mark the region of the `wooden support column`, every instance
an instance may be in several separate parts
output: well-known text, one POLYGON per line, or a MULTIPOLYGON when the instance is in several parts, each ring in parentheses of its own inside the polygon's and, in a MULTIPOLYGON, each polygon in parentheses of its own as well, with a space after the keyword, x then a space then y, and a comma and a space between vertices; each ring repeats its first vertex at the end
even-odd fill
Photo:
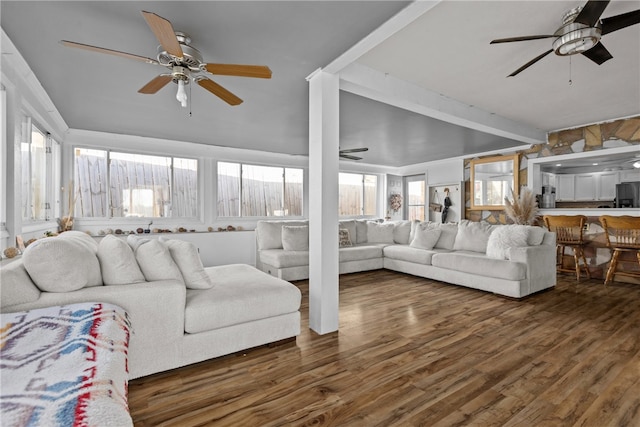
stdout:
POLYGON ((339 259, 338 234, 339 114, 339 76, 318 70, 308 78, 310 94, 309 117, 309 300, 309 327, 320 335, 338 330, 339 306, 339 259))

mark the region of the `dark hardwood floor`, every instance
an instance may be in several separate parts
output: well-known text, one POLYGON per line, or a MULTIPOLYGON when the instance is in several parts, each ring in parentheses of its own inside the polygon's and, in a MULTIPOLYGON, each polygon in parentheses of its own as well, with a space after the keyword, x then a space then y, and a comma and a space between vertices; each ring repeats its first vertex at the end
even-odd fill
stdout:
POLYGON ((129 387, 130 409, 136 426, 176 425, 255 426, 308 425, 353 426, 640 426, 640 285, 615 282, 605 287, 601 279, 575 283, 575 275, 559 276, 557 288, 517 301, 470 289, 384 270, 340 276, 340 332, 319 336, 308 329, 308 281, 296 282, 303 292, 302 331, 296 342, 273 348, 264 347, 132 381, 129 387))

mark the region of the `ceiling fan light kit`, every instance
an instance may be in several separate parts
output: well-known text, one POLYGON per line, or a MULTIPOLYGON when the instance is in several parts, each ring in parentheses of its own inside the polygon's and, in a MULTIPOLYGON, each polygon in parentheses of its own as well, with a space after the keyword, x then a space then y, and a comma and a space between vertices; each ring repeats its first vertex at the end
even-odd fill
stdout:
POLYGON ((185 89, 192 81, 218 97, 232 106, 240 104, 244 101, 206 76, 205 73, 211 74, 244 77, 271 79, 272 73, 268 66, 258 65, 226 64, 205 63, 201 53, 197 49, 190 45, 192 39, 186 33, 175 31, 169 21, 151 12, 142 11, 143 16, 152 31, 160 43, 157 50, 157 60, 128 53, 65 40, 60 41, 63 46, 71 47, 133 59, 155 65, 161 65, 169 69, 170 73, 160 74, 137 91, 142 94, 155 94, 170 82, 176 83, 178 87, 176 98, 183 108, 188 106, 188 97, 185 89))
POLYGON ((603 35, 640 23, 640 10, 633 11, 602 19, 600 17, 610 1, 588 0, 584 6, 569 10, 563 17, 562 26, 551 35, 542 35, 515 37, 493 40, 489 44, 503 43, 553 38, 552 49, 546 51, 524 65, 508 76, 513 77, 542 59, 552 52, 560 56, 566 56, 581 54, 597 64, 600 65, 613 57, 600 41, 603 35))

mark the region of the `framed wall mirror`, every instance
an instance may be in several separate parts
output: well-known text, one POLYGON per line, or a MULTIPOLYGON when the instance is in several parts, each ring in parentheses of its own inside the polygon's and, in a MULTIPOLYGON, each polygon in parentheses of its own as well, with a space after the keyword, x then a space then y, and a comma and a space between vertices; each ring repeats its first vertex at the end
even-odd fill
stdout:
POLYGON ((470 175, 471 183, 470 187, 471 195, 471 209, 482 210, 500 210, 504 209, 505 201, 505 197, 511 197, 513 189, 517 197, 518 187, 519 155, 512 155, 510 156, 498 156, 480 159, 471 160, 470 167, 470 175))

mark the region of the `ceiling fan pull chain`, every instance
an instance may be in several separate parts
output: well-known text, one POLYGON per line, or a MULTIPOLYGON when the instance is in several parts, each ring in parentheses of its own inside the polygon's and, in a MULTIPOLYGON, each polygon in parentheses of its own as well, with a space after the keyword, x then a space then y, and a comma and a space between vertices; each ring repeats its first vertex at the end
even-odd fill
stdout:
POLYGON ((189 85, 189 101, 188 99, 189 105, 189 117, 192 117, 192 92, 191 88, 192 88, 193 81, 191 81, 189 85))
POLYGON ((572 83, 572 63, 571 56, 569 56, 569 84, 571 87, 572 83))

